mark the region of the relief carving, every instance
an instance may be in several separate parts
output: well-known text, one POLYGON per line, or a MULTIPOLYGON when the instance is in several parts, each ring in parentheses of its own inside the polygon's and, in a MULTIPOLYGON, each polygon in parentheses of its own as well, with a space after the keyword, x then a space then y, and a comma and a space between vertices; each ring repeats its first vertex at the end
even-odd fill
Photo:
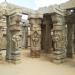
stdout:
POLYGON ((14 48, 18 49, 19 47, 19 45, 21 38, 18 34, 16 34, 12 36, 12 40, 14 41, 16 47, 14 48))
POLYGON ((62 32, 60 31, 54 31, 53 38, 55 49, 58 49, 62 47, 62 42, 61 44, 63 37, 62 36, 62 32))
POLYGON ((38 44, 40 40, 40 36, 38 32, 37 31, 33 31, 35 32, 32 34, 32 39, 33 45, 34 47, 38 47, 38 44))

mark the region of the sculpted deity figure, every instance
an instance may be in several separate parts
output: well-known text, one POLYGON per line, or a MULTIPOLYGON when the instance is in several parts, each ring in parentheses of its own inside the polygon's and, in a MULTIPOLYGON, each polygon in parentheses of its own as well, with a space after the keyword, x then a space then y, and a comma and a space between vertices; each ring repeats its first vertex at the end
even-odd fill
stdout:
POLYGON ((13 35, 12 39, 15 44, 17 50, 20 46, 20 42, 21 38, 19 34, 17 33, 14 35, 13 35))

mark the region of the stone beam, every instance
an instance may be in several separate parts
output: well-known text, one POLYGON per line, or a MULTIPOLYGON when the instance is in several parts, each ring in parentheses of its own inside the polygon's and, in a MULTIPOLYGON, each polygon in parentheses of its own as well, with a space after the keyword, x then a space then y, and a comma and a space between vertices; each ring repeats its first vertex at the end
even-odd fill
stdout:
POLYGON ((53 5, 51 6, 41 8, 40 7, 38 11, 42 14, 47 14, 45 13, 49 14, 56 13, 61 15, 65 15, 64 11, 66 10, 61 9, 59 5, 53 5))
POLYGON ((75 8, 75 0, 70 0, 66 2, 61 4, 60 3, 60 8, 63 9, 68 9, 75 8))
POLYGON ((17 5, 6 2, 2 2, 1 4, 0 2, 0 13, 4 14, 8 14, 9 15, 13 13, 20 13, 23 14, 21 13, 28 15, 35 12, 35 11, 29 8, 22 7, 17 5))

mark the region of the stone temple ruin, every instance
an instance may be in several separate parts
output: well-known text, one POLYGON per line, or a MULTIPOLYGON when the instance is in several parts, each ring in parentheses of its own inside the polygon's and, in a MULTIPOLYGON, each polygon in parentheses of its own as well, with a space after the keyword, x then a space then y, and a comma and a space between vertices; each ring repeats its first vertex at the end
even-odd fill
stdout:
POLYGON ((22 49, 25 48, 25 49, 28 48, 30 49, 30 56, 35 58, 40 57, 40 54, 44 52, 45 53, 51 54, 51 58, 50 58, 52 62, 56 63, 60 63, 65 62, 65 59, 68 58, 72 58, 74 53, 75 53, 75 46, 74 48, 75 42, 75 20, 74 22, 75 16, 75 0, 71 0, 67 2, 59 5, 54 5, 52 6, 39 8, 38 10, 34 10, 22 7, 6 2, 1 3, 0 6, 0 61, 2 61, 2 51, 5 50, 6 50, 6 55, 5 57, 6 61, 15 62, 19 61, 20 54, 22 49), (25 21, 21 19, 21 14, 29 15, 28 16, 28 21, 25 21))

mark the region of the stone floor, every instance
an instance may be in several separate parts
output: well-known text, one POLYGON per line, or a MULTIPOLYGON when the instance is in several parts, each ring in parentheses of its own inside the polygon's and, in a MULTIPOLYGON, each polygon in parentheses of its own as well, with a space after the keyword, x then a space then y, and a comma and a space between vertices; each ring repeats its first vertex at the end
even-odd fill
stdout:
POLYGON ((13 64, 4 62, 0 64, 0 75, 75 75, 75 58, 71 59, 68 59, 64 62, 66 63, 61 64, 57 64, 51 63, 49 57, 45 54, 41 55, 41 58, 32 58, 29 56, 29 52, 27 51, 23 51, 22 54, 21 58, 22 58, 20 62, 21 63, 15 64, 13 64))

